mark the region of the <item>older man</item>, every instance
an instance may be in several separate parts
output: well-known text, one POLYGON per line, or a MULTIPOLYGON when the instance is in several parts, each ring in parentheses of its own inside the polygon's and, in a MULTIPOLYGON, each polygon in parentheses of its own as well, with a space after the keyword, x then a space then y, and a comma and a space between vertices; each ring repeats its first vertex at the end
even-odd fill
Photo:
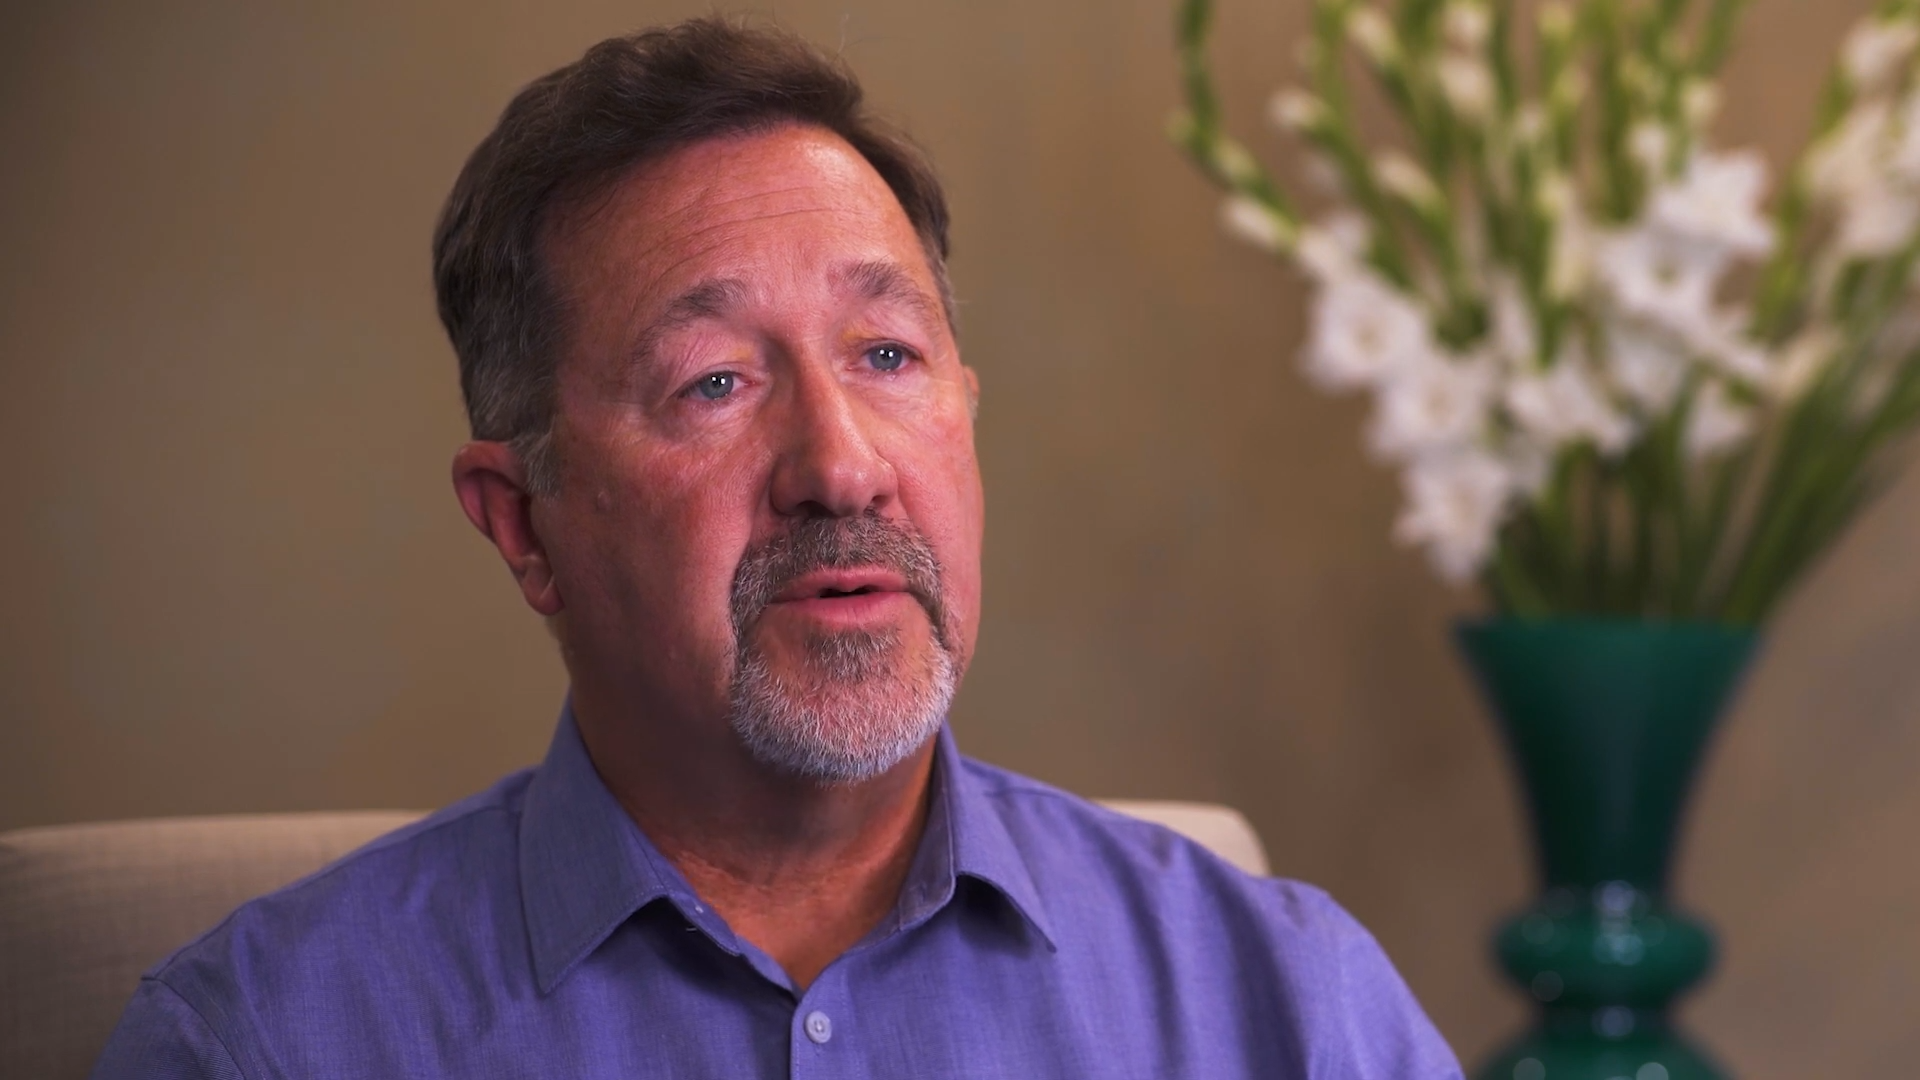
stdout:
POLYGON ((95 1075, 187 1077, 1454 1077, 1458 1068, 1371 938, 1319 891, 1248 876, 1173 834, 959 756, 942 722, 977 636, 983 502, 971 431, 979 385, 953 340, 944 196, 918 152, 864 115, 853 77, 792 37, 708 18, 604 43, 520 93, 459 176, 435 239, 439 307, 458 356, 475 439, 455 456, 459 502, 559 639, 573 688, 546 762, 242 909, 145 978, 95 1075))

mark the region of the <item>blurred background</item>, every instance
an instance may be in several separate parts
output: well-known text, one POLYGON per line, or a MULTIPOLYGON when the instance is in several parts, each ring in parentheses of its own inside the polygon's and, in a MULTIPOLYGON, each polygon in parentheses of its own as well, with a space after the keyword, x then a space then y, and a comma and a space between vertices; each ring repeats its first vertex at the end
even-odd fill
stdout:
MULTIPOLYGON (((458 167, 516 88, 611 34, 711 10, 700 3, 178 0, 161 3, 13 0, 0 9, 0 444, 12 505, 0 538, 7 588, 0 629, 0 827, 157 815, 443 804, 541 756, 565 687, 553 645, 451 498, 447 463, 465 433, 452 356, 435 319, 428 273, 429 229, 458 167)), ((969 753, 1090 795, 1208 799, 1240 807, 1263 835, 1277 872, 1323 885, 1376 933, 1458 1052, 1474 1060, 1524 1014, 1487 960, 1488 927, 1532 892, 1518 791, 1447 636, 1450 621, 1477 608, 1388 540, 1399 492, 1360 450, 1361 403, 1323 400, 1294 373, 1302 300, 1295 276, 1219 232, 1214 195, 1164 140, 1175 92, 1171 0, 793 0, 762 11, 851 59, 878 105, 930 148, 950 188, 965 354, 985 382, 977 437, 989 494, 985 627, 953 724, 969 753)), ((1741 1077, 1906 1075, 1920 1052, 1920 511, 1920 476, 1911 476, 1863 520, 1790 601, 1711 756, 1683 842, 1679 895, 1723 932, 1724 963, 1686 1010, 1697 1031, 1741 1077)), ((1762 145, 1776 163, 1801 142, 1832 50, 1867 0, 1756 0, 1729 68, 1721 142, 1762 145)), ((1267 94, 1291 77, 1309 0, 1223 0, 1215 56, 1230 122, 1285 173, 1287 141, 1257 132, 1267 94)))

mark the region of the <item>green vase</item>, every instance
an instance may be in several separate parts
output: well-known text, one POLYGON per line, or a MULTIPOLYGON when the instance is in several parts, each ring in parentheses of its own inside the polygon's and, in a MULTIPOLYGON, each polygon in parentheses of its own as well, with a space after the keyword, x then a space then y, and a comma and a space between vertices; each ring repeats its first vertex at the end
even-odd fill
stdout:
POLYGON ((1676 831, 1704 746, 1757 645, 1755 632, 1716 625, 1624 621, 1499 619, 1460 626, 1458 639, 1495 713, 1525 791, 1542 885, 1540 899, 1495 932, 1497 961, 1538 1007, 1534 1025, 1491 1059, 1477 1075, 1484 1080, 1718 1080, 1727 1074, 1672 1025, 1672 1001, 1703 977, 1713 961, 1714 942, 1705 924, 1671 907, 1668 885, 1676 831))

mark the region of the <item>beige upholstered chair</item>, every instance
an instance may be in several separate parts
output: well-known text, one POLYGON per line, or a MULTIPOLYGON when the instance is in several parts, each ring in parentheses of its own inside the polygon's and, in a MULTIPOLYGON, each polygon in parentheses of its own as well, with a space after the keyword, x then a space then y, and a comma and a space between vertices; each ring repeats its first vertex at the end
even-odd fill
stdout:
MULTIPOLYGON (((250 897, 275 889, 420 816, 413 812, 358 812, 168 819, 23 829, 0 834, 0 1077, 9 1080, 67 1080, 86 1076, 142 972, 250 897)), ((1224 807, 1191 803, 1110 801, 1109 806, 1184 833, 1249 872, 1265 874, 1266 860, 1259 839, 1241 814, 1224 807)))

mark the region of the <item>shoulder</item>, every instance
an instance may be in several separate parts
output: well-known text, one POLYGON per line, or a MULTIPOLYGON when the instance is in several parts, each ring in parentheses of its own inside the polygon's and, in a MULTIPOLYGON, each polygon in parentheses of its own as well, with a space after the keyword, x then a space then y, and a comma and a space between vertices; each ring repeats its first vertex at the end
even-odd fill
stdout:
POLYGON ((1158 1010, 1173 1008, 1166 1000, 1218 1001, 1224 992, 1259 1017, 1290 1030, 1307 1057, 1332 1066, 1331 1075, 1458 1077, 1457 1064, 1371 933, 1324 890, 1302 882, 1247 874, 1200 844, 1159 824, 1134 818, 1037 781, 973 761, 964 763, 975 790, 995 807, 1031 873, 1063 953, 1110 977, 1150 976, 1170 983, 1158 1010))
POLYGON ((1302 904, 1332 903, 1310 886, 1247 874, 1199 842, 1160 823, 1132 816, 1031 778, 970 759, 962 759, 972 790, 992 808, 1031 869, 1041 873, 1050 867, 1095 874, 1115 885, 1140 888, 1197 887, 1209 892, 1296 895, 1302 904))
POLYGON ((975 761, 964 761, 975 790, 993 806, 1049 904, 1121 906, 1158 924, 1192 917, 1236 937, 1255 935, 1289 939, 1292 955, 1302 960, 1372 938, 1324 890, 1298 881, 1248 874, 1200 843, 1164 825, 1125 814, 1034 779, 975 761))
POLYGON ((517 836, 520 804, 530 773, 521 771, 487 790, 377 839, 300 880, 241 905, 218 924, 159 963, 148 973, 220 1026, 220 1016, 249 1002, 287 993, 366 984, 365 967, 396 969, 493 937, 504 915, 518 916, 517 836))

